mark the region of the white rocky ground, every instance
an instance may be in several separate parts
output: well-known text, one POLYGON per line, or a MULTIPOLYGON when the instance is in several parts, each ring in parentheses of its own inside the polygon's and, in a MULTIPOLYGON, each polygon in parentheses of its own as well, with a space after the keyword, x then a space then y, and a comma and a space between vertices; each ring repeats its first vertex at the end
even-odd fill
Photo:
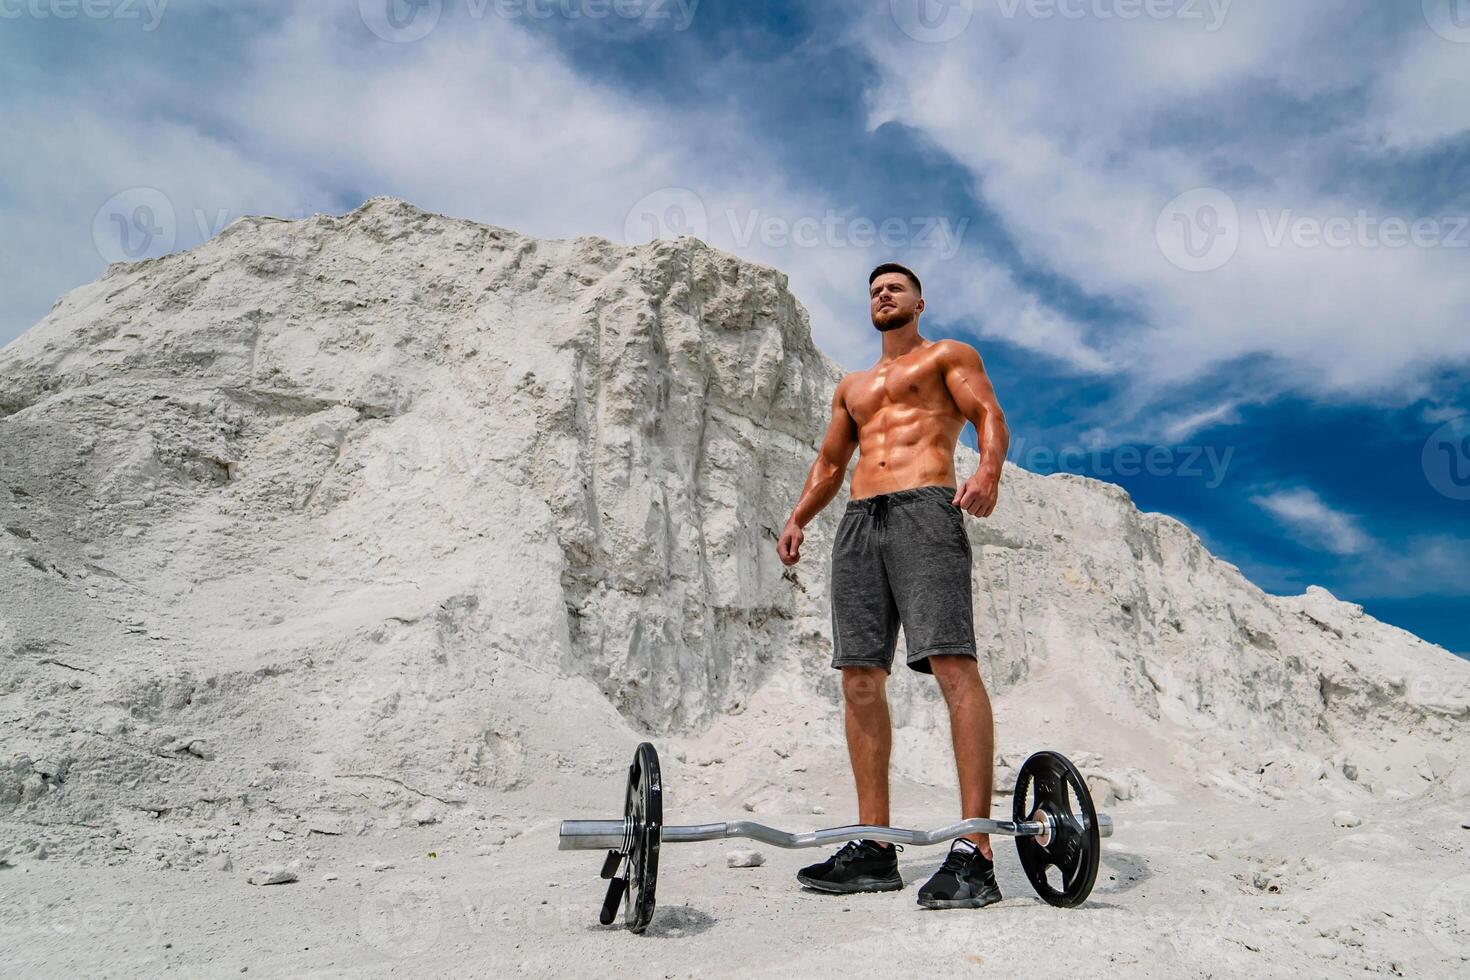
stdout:
MULTIPOLYGON (((1139 512, 1119 487, 1065 475, 1045 478, 1008 466, 994 517, 970 522, 983 672, 996 698, 1002 787, 1029 750, 1054 747, 1079 762, 1118 826, 1090 903, 1053 910, 1031 895, 1006 841, 997 841, 1005 903, 976 913, 920 913, 912 892, 841 900, 802 891, 790 875, 817 852, 766 850, 762 867, 727 869, 723 852, 748 843, 667 846, 657 916, 646 937, 596 926, 598 854, 555 850, 560 818, 620 816, 623 771, 637 741, 653 739, 664 759, 670 823, 757 816, 786 830, 838 825, 854 816, 830 657, 826 563, 842 497, 810 526, 800 565, 786 570, 773 548, 819 441, 839 367, 818 351, 783 275, 684 239, 631 248, 594 238, 546 242, 377 198, 346 216, 241 220, 195 251, 110 268, 0 354, 0 931, 9 975, 378 975, 878 975, 931 962, 950 972, 1117 972, 1133 975, 1463 974, 1470 959, 1470 665, 1315 588, 1298 597, 1265 596, 1173 518, 1139 512), (270 866, 296 882, 251 885, 270 866)), ((896 823, 935 827, 956 817, 946 718, 931 679, 894 673, 896 823)), ((905 852, 905 879, 922 881, 943 856, 938 847, 905 852)))

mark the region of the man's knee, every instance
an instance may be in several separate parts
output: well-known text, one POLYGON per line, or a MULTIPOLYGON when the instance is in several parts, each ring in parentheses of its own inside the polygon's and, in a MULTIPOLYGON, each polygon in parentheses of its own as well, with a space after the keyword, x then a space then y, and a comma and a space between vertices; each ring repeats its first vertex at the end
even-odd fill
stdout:
POLYGON ((929 661, 932 672, 946 697, 980 692, 984 691, 983 682, 980 677, 976 658, 966 655, 945 654, 930 656, 929 661))
POLYGON ((860 708, 885 702, 888 672, 882 668, 849 666, 841 669, 844 701, 850 706, 860 708))

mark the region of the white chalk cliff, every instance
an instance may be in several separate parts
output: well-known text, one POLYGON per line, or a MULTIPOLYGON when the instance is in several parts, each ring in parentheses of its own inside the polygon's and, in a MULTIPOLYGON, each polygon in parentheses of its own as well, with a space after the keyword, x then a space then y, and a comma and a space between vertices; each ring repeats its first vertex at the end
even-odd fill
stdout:
MULTIPOLYGON (((435 819, 495 811, 528 787, 601 780, 609 797, 636 739, 706 741, 758 708, 764 730, 841 747, 826 584, 831 537, 846 491, 808 527, 801 563, 785 569, 774 547, 823 434, 839 366, 813 345, 806 314, 779 273, 685 238, 630 248, 594 237, 549 242, 376 197, 351 213, 292 222, 246 217, 191 252, 110 267, 100 281, 75 290, 0 356, 0 816, 15 860, 49 833, 62 853, 120 861, 159 831, 239 824, 336 833, 431 810, 435 819)), ((1296 598, 1265 595, 1174 518, 1139 511, 1119 487, 1069 475, 1043 477, 1007 465, 995 515, 970 521, 982 672, 996 697, 1003 757, 1050 746, 1086 761, 1104 796, 1315 793, 1362 800, 1464 794, 1470 665, 1315 588, 1296 598)), ((946 717, 931 682, 898 668, 892 685, 901 774, 938 784, 951 778, 946 717)), ((177 845, 159 859, 184 866, 220 848, 177 845)), ((964 447, 955 462, 963 480, 977 463, 964 447)))

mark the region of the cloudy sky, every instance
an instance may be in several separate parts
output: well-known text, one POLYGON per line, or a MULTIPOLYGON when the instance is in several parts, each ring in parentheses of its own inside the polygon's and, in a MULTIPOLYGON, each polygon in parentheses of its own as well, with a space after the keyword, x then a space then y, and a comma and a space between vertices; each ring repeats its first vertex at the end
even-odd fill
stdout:
POLYGON ((1470 3, 1450 0, 429 0, 0 0, 0 344, 20 335, 66 291, 99 276, 106 263, 196 246, 240 215, 342 212, 379 193, 547 238, 597 234, 628 243, 684 233, 788 272, 823 348, 852 371, 872 365, 880 346, 866 314, 866 272, 893 258, 919 271, 928 303, 922 333, 963 338, 981 350, 1012 424, 1012 460, 1033 470, 1081 472, 1123 484, 1143 508, 1177 515, 1267 591, 1293 594, 1314 583, 1455 651, 1470 651, 1470 3))

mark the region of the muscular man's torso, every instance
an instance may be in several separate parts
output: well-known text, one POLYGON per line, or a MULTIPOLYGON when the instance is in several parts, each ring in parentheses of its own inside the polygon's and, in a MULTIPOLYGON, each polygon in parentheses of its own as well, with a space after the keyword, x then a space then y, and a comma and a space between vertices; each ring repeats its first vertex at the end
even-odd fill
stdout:
POLYGON ((844 403, 858 430, 858 461, 851 478, 850 499, 859 499, 887 492, 927 485, 957 486, 953 454, 966 421, 945 384, 936 342, 928 342, 897 359, 848 376, 844 403))

